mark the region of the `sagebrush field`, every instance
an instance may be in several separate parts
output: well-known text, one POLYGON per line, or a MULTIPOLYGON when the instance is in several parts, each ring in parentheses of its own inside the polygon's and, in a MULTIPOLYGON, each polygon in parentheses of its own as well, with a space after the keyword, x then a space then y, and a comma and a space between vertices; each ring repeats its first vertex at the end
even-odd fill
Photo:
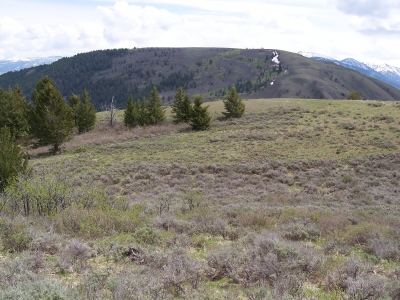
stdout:
POLYGON ((24 149, 29 155, 32 174, 16 186, 8 188, 0 200, 0 299, 400 299, 400 150, 400 104, 392 102, 283 99, 245 100, 246 112, 242 118, 228 120, 222 119, 223 101, 208 103, 212 119, 211 130, 195 133, 187 124, 173 124, 170 118, 164 125, 130 129, 123 128, 122 121, 112 128, 107 125, 107 113, 99 113, 96 130, 75 137, 65 144, 60 154, 50 155, 47 148, 24 149))

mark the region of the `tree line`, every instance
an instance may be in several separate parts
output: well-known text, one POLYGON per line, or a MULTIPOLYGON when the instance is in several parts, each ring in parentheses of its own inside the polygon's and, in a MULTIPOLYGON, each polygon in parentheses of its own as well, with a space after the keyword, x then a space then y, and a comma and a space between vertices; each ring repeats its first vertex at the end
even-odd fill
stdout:
MULTIPOLYGON (((27 100, 18 86, 6 91, 0 88, 0 138, 2 142, 0 146, 0 192, 15 179, 17 175, 27 171, 27 157, 22 153, 16 139, 20 142, 26 138, 34 138, 39 146, 51 145, 54 152, 59 151, 62 144, 72 138, 74 127, 79 135, 94 129, 96 122, 96 110, 86 89, 79 95, 73 94, 68 97, 68 101, 65 100, 57 89, 54 81, 45 75, 36 85, 30 101, 27 100)), ((124 125, 129 128, 159 124, 166 120, 165 109, 162 105, 161 99, 156 87, 154 85, 148 98, 144 97, 139 101, 134 101, 132 95, 129 96, 123 119, 124 125)), ((208 111, 208 106, 204 106, 201 95, 194 96, 193 104, 189 95, 184 93, 182 86, 177 91, 172 107, 172 116, 175 123, 189 123, 194 131, 206 130, 210 128, 211 117, 208 111)), ((244 114, 245 106, 234 86, 224 102, 225 110, 222 114, 227 118, 238 118, 244 114)), ((112 118, 115 118, 115 107, 111 105, 112 118)))

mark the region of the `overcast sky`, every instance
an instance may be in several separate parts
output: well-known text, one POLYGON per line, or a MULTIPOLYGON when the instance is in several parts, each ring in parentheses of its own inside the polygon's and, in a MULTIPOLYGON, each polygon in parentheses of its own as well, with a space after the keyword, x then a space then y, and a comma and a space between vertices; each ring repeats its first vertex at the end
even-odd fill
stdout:
POLYGON ((202 1, 190 0, 130 0, 120 1, 98 0, 0 0, 0 59, 9 59, 54 56, 69 56, 93 50, 115 48, 152 47, 228 47, 278 49, 294 52, 303 51, 315 52, 339 59, 351 57, 363 62, 386 63, 400 67, 400 0, 206 0, 202 1))

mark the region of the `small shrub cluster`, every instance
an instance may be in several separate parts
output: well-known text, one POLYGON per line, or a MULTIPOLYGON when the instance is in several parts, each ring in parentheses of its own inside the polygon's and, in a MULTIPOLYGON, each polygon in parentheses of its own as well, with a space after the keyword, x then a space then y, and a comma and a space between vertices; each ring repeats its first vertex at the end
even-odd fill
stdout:
POLYGON ((87 260, 90 256, 90 252, 91 250, 89 246, 82 242, 76 239, 72 239, 69 243, 60 253, 57 264, 60 273, 74 272, 74 271, 79 273, 85 270, 87 264, 87 260))
POLYGON ((64 172, 52 173, 47 169, 42 172, 38 172, 29 177, 21 179, 15 184, 7 188, 4 192, 3 197, 7 199, 7 205, 4 209, 14 214, 22 214, 26 216, 33 215, 45 216, 46 215, 53 215, 58 212, 63 210, 72 205, 76 205, 86 209, 111 206, 113 205, 105 190, 99 185, 88 181, 87 183, 81 182, 81 186, 76 186, 75 181, 64 172))
POLYGON ((163 253, 155 253, 150 256, 146 265, 135 269, 129 268, 124 269, 118 274, 112 278, 113 284, 111 288, 113 299, 135 299, 140 298, 144 299, 169 298, 180 297, 193 294, 193 292, 199 288, 204 276, 201 271, 201 269, 196 261, 188 257, 184 251, 178 249, 174 249, 163 253))
POLYGON ((322 256, 312 249, 300 245, 296 243, 291 243, 286 241, 276 234, 266 232, 255 237, 251 242, 247 250, 243 251, 242 246, 238 244, 211 252, 207 257, 207 262, 210 269, 207 276, 214 280, 222 278, 229 278, 234 282, 243 284, 245 286, 257 285, 275 289, 276 294, 280 296, 286 293, 295 296, 299 296, 301 292, 301 287, 302 277, 305 273, 309 275, 318 271, 320 263, 323 261, 322 256))
POLYGON ((1 246, 3 250, 14 253, 15 252, 21 252, 28 249, 32 241, 32 237, 30 233, 29 229, 27 225, 24 221, 16 220, 11 221, 6 219, 0 219, 0 230, 1 246))
POLYGON ((371 266, 362 262, 357 257, 352 257, 347 260, 342 268, 328 275, 326 283, 329 289, 336 289, 345 291, 351 299, 383 299, 390 296, 394 291, 388 281, 375 273, 371 266))

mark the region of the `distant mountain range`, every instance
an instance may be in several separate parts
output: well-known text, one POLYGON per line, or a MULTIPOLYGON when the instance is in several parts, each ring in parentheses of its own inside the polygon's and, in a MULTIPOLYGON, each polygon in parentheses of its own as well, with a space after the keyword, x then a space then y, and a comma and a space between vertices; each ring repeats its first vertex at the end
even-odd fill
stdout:
POLYGON ((300 51, 299 54, 306 57, 321 61, 331 62, 344 67, 355 70, 361 73, 366 75, 377 79, 387 83, 395 87, 400 89, 400 68, 388 65, 388 64, 379 65, 367 63, 360 62, 352 58, 347 58, 343 60, 337 60, 333 58, 319 54, 315 53, 300 51))
POLYGON ((62 57, 60 56, 54 56, 50 57, 38 58, 25 59, 17 60, 19 59, 11 60, 0 60, 0 75, 11 71, 16 71, 21 70, 27 68, 33 67, 46 64, 50 64, 60 59, 62 57))
POLYGON ((184 91, 190 95, 200 94, 206 102, 225 98, 233 85, 243 98, 298 98, 321 99, 345 99, 351 91, 357 90, 363 99, 380 100, 400 100, 400 89, 393 86, 397 81, 396 69, 370 66, 349 59, 341 62, 325 57, 310 55, 319 59, 311 59, 295 53, 273 49, 196 48, 138 48, 134 49, 123 49, 101 50, 78 54, 72 57, 58 59, 51 64, 32 67, 0 75, 0 87, 6 89, 18 84, 29 99, 37 82, 44 76, 48 76, 54 80, 58 89, 66 99, 73 93, 80 95, 85 88, 89 93, 92 101, 99 110, 110 102, 113 97, 117 102, 118 108, 124 108, 130 93, 136 101, 148 96, 153 86, 157 87, 165 105, 171 104, 178 88, 183 87, 184 91), (392 74, 391 85, 386 83, 390 78, 392 74))

